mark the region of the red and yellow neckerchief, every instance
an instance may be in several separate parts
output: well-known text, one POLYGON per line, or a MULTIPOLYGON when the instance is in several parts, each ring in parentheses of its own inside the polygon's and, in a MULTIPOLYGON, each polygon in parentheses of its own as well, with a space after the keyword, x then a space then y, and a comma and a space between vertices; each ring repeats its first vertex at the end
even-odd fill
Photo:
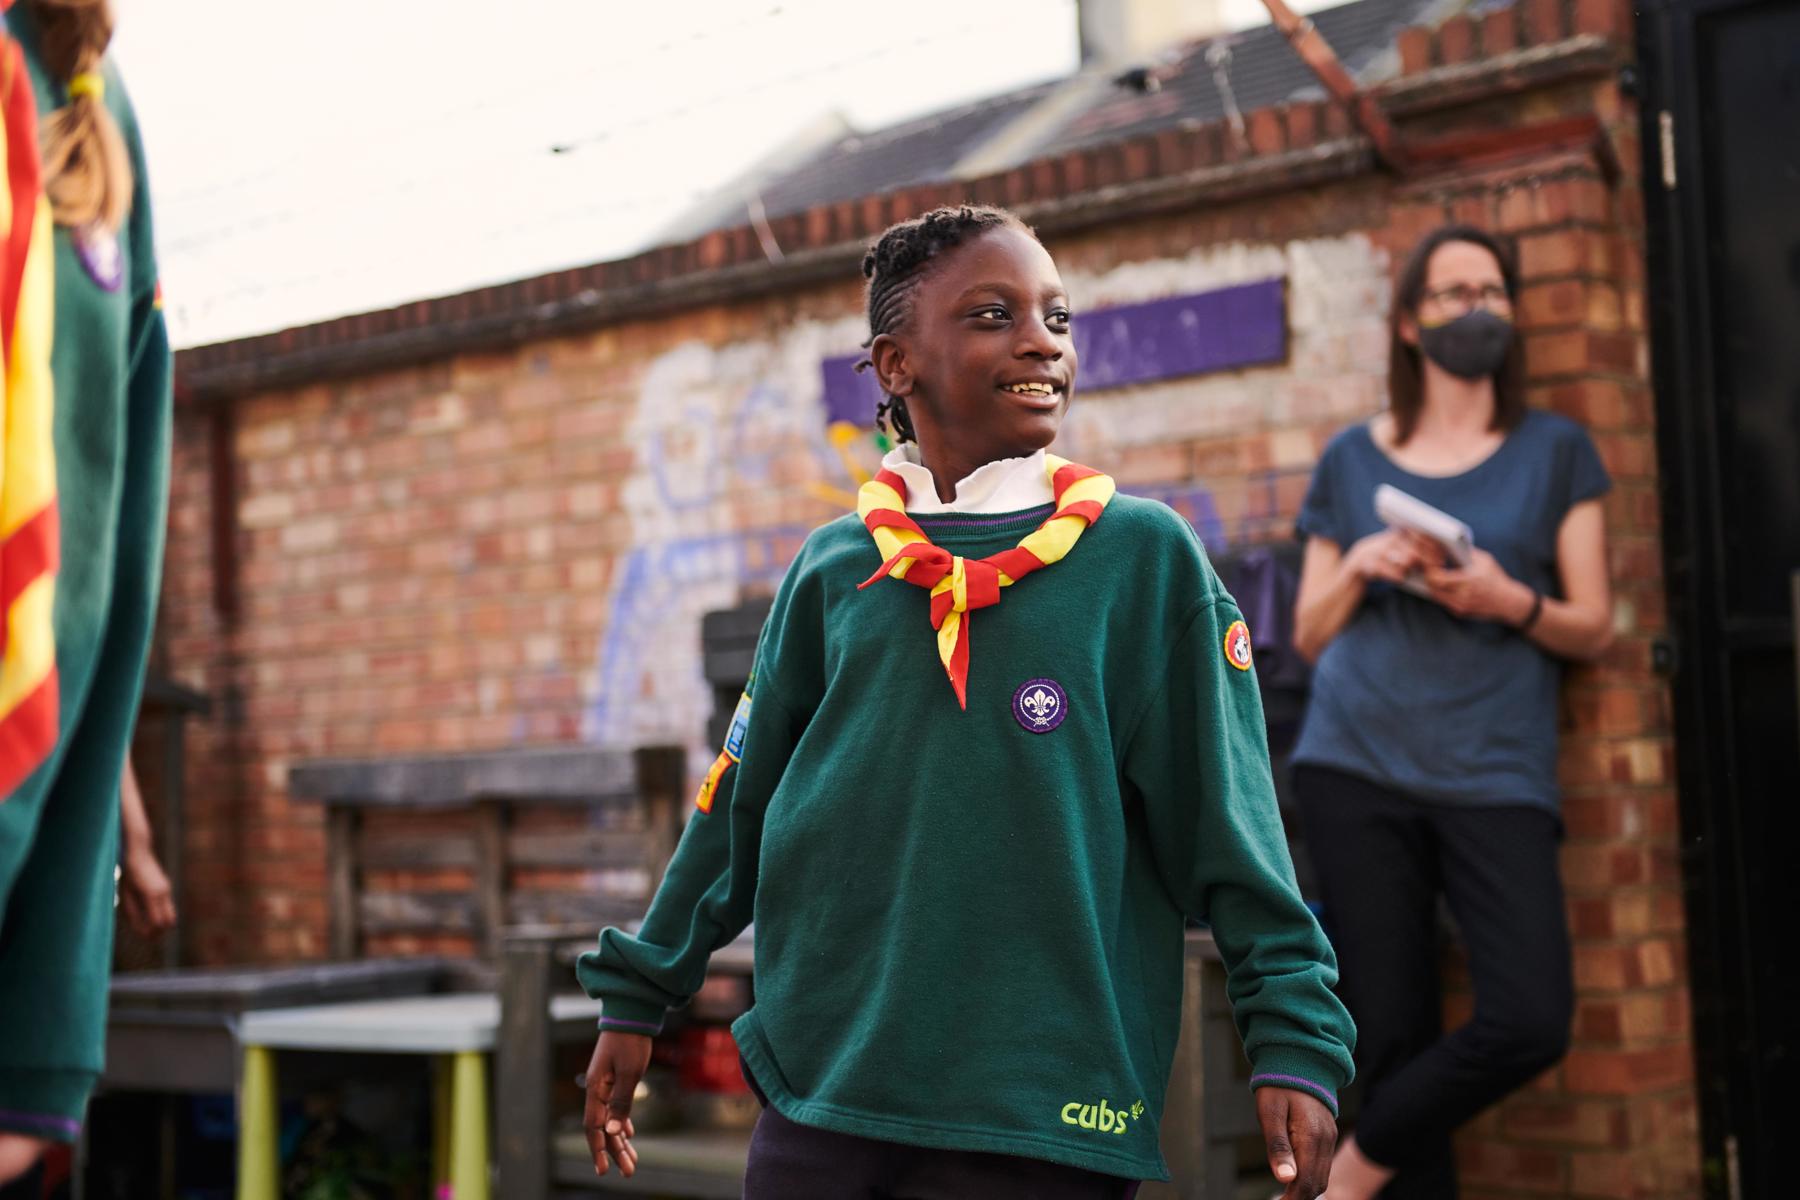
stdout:
POLYGON ((48 757, 58 738, 59 695, 52 616, 60 550, 53 429, 53 402, 50 354, 54 303, 52 219, 42 186, 34 96, 19 45, 5 35, 0 22, 0 803, 48 757))
POLYGON ((934 545, 905 511, 907 487, 899 475, 885 468, 859 489, 857 509, 885 562, 860 588, 866 588, 886 575, 930 590, 930 620, 937 633, 937 649, 961 707, 965 709, 969 658, 969 612, 999 603, 1000 591, 1032 572, 1061 560, 1090 525, 1097 521, 1116 490, 1112 477, 1057 457, 1046 454, 1046 472, 1054 492, 1056 511, 1012 549, 979 559, 965 559, 934 545))

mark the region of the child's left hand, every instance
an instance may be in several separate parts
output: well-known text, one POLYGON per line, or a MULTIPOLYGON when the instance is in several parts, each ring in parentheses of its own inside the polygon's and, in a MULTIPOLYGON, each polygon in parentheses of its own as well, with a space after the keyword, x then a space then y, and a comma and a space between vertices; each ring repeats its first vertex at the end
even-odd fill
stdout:
POLYGON ((1327 1105, 1304 1091, 1266 1086, 1256 1090, 1257 1110, 1272 1172, 1285 1187, 1280 1200, 1316 1200, 1326 1189, 1337 1135, 1337 1125, 1327 1105))

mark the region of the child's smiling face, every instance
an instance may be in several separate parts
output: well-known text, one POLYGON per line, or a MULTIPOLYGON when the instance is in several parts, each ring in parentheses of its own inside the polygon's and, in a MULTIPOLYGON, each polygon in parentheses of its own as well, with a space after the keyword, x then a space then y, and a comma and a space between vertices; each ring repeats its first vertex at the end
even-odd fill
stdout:
POLYGON ((889 394, 903 395, 925 459, 963 473, 988 461, 1032 454, 1053 442, 1073 392, 1077 364, 1066 293, 1050 255, 1036 239, 1022 229, 1010 225, 994 228, 941 256, 919 280, 904 326, 885 339, 892 345, 871 347, 889 394))

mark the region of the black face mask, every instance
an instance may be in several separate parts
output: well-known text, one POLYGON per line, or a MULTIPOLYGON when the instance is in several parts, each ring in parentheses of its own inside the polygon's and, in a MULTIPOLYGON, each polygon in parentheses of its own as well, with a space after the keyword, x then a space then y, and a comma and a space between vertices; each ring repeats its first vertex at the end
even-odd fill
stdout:
POLYGON ((1514 329, 1510 321, 1486 309, 1478 308, 1442 325, 1420 328, 1420 345, 1424 354, 1445 370, 1461 378, 1473 380, 1493 375, 1504 363, 1512 344, 1514 329))

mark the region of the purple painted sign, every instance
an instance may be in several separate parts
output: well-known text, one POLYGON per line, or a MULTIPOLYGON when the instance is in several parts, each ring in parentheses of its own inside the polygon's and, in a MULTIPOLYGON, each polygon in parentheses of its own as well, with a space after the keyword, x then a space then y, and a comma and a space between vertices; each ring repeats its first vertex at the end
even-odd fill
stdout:
POLYGON ((1202 373, 1279 362, 1287 356, 1283 279, 1274 279, 1078 315, 1073 332, 1080 359, 1077 389, 1091 391, 1202 373))
MULTIPOLYGON (((1274 279, 1079 314, 1073 327, 1080 363, 1077 389, 1091 391, 1217 371, 1283 362, 1286 358, 1285 279, 1274 279)), ((864 353, 825 359, 821 364, 826 406, 830 422, 846 421, 863 428, 871 425, 881 393, 872 370, 857 375, 852 368, 864 353)))
POLYGON ((847 422, 860 428, 874 427, 876 408, 883 395, 872 368, 857 375, 853 365, 868 356, 860 351, 853 355, 824 359, 821 364, 828 423, 847 422))

